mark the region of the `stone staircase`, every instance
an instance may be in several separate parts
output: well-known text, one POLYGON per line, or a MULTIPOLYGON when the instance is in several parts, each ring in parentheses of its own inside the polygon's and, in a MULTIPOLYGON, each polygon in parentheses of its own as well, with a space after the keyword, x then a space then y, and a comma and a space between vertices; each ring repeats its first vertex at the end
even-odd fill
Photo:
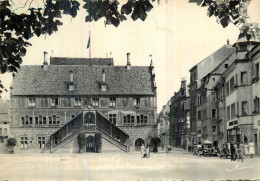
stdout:
POLYGON ((64 147, 73 140, 75 140, 80 133, 90 133, 94 134, 96 133, 100 133, 102 134, 102 138, 114 146, 125 152, 129 152, 128 146, 126 146, 126 143, 129 138, 129 136, 122 130, 112 123, 103 115, 97 111, 95 111, 95 124, 90 130, 86 123, 84 123, 84 118, 85 114, 87 111, 82 110, 78 115, 63 126, 50 136, 50 152, 53 153, 60 149, 64 147))

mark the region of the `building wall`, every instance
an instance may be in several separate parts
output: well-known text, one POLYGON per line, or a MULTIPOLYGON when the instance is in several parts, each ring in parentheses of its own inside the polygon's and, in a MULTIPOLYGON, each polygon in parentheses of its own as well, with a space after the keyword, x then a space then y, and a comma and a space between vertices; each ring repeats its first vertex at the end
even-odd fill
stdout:
MULTIPOLYGON (((91 99, 87 100, 82 96, 74 96, 77 97, 82 97, 81 102, 81 106, 77 107, 74 106, 74 98, 69 96, 70 103, 70 107, 64 107, 63 101, 66 97, 62 96, 58 98, 58 107, 51 107, 51 96, 39 97, 41 96, 36 97, 35 107, 28 107, 29 103, 28 104, 29 96, 13 96, 12 99, 12 107, 10 111, 11 115, 12 123, 13 123, 11 132, 12 136, 17 138, 18 142, 17 148, 21 148, 21 137, 27 137, 28 145, 28 149, 39 149, 38 141, 38 137, 45 137, 46 145, 49 140, 49 136, 55 131, 61 127, 72 119, 72 115, 76 115, 81 112, 82 109, 87 108, 90 104, 91 99), (59 124, 53 125, 49 125, 49 117, 54 115, 59 118, 59 124), (36 126, 36 117, 38 117, 38 123, 39 121, 39 116, 46 117, 46 125, 36 126), (27 115, 29 120, 32 116, 32 124, 26 125, 21 125, 21 117, 25 117, 27 115), (46 107, 42 107, 42 101, 47 102, 46 107)), ((110 103, 110 97, 102 96, 99 99, 99 106, 94 108, 109 119, 109 114, 116 114, 116 125, 126 130, 130 137, 133 141, 130 145, 134 145, 134 142, 139 137, 146 140, 151 138, 151 132, 155 130, 153 128, 156 124, 156 108, 154 96, 135 96, 116 97, 116 106, 111 108, 110 103), (134 116, 134 124, 128 125, 124 125, 123 116, 128 115, 134 116), (137 123, 137 116, 141 115, 147 116, 147 124, 143 124, 141 125, 137 123), (135 108, 133 98, 140 98, 140 105, 135 108)))

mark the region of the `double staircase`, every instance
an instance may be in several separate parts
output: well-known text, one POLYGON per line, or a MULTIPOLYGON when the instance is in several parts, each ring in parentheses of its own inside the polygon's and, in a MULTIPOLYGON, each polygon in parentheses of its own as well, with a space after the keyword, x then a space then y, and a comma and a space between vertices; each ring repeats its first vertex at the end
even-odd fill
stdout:
POLYGON ((102 138, 109 142, 109 143, 125 152, 129 151, 128 145, 127 147, 126 143, 130 136, 111 122, 103 115, 97 111, 95 111, 95 123, 90 125, 86 122, 86 118, 85 116, 87 113, 83 109, 78 115, 63 126, 50 136, 50 152, 53 153, 58 150, 65 146, 69 143, 77 138, 80 133, 100 133, 102 134, 102 138))

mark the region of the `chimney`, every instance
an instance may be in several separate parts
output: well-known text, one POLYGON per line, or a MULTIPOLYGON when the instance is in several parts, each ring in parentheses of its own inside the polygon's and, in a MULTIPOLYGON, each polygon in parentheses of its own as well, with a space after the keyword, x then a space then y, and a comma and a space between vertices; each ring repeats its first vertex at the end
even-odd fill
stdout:
POLYGON ((230 45, 230 42, 228 38, 227 41, 227 45, 230 45))
POLYGON ((70 71, 70 82, 73 82, 73 71, 70 71))
POLYGON ((102 69, 102 76, 101 89, 102 93, 104 91, 106 91, 106 87, 105 78, 105 71, 106 70, 102 69))
POLYGON ((102 82, 106 83, 105 82, 105 71, 106 70, 102 69, 102 82))
POLYGON ((154 75, 154 68, 152 60, 151 59, 150 67, 152 75, 154 75))
POLYGON ((73 71, 70 71, 70 78, 69 87, 69 91, 74 91, 74 78, 73 71))
POLYGON ((127 70, 131 70, 130 56, 130 53, 127 53, 127 70))
POLYGON ((44 58, 43 69, 46 70, 47 70, 48 67, 47 56, 48 53, 45 51, 44 52, 44 58))

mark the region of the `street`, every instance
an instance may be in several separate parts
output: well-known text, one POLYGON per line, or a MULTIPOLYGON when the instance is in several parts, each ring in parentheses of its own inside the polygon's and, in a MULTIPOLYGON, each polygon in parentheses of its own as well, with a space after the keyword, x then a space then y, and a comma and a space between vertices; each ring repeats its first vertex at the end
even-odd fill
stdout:
POLYGON ((85 180, 141 180, 195 180, 215 180, 230 179, 234 180, 243 179, 247 179, 254 180, 260 177, 260 158, 258 157, 244 159, 244 162, 230 161, 230 159, 221 159, 217 157, 201 157, 195 156, 184 150, 174 148, 171 152, 167 153, 161 151, 155 154, 151 153, 150 158, 141 158, 140 153, 105 153, 99 154, 95 153, 73 154, 47 154, 15 155, 0 154, 0 180, 85 180))

